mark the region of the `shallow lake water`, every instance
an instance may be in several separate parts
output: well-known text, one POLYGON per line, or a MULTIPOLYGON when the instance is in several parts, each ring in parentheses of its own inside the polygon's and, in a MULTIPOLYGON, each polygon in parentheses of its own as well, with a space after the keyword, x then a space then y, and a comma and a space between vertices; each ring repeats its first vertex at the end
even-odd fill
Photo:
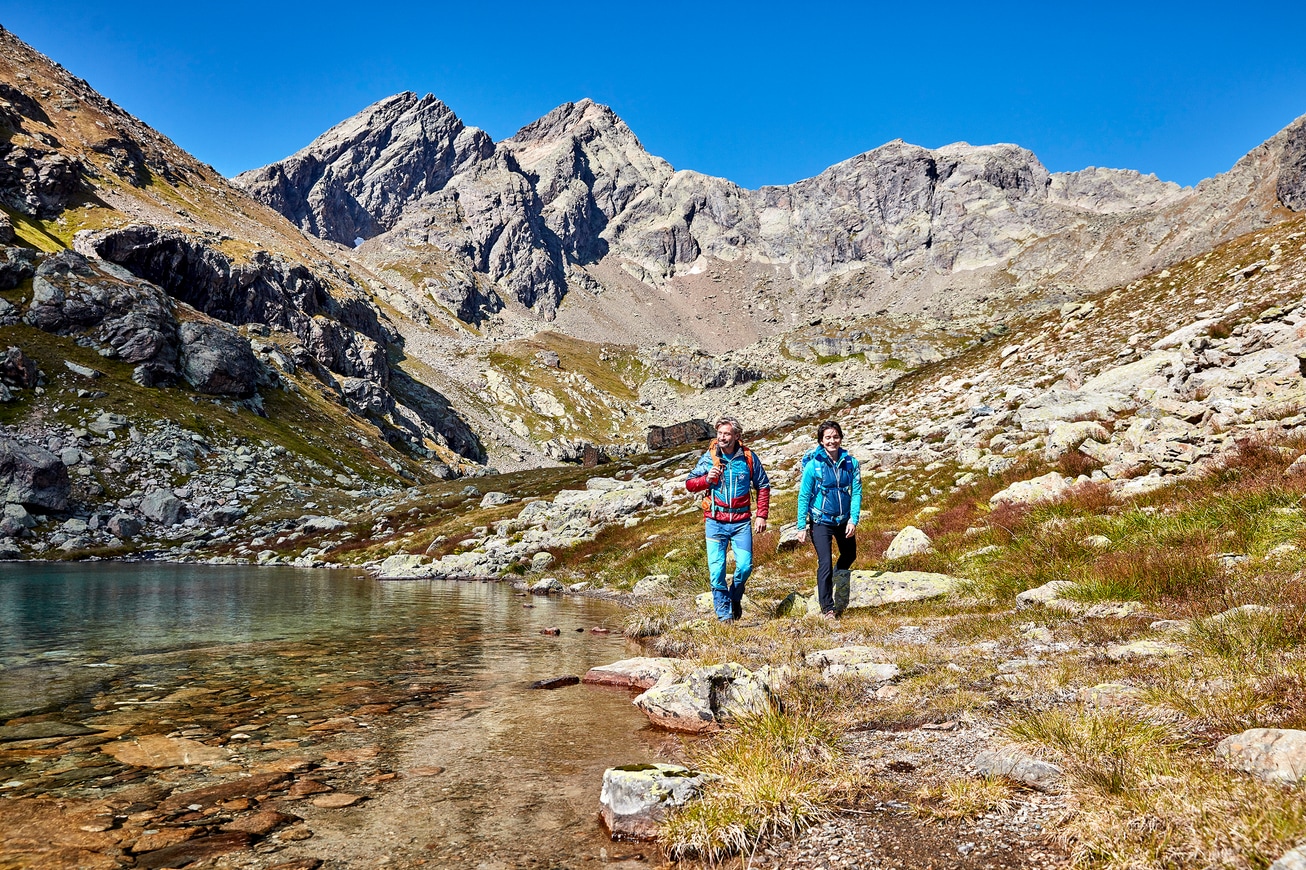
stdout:
POLYGON ((196 844, 250 812, 270 807, 299 818, 254 839, 230 866, 265 867, 295 857, 320 857, 324 866, 569 867, 616 859, 639 849, 609 842, 595 820, 602 769, 612 765, 665 758, 677 749, 645 724, 626 692, 587 686, 531 691, 528 684, 641 653, 620 636, 620 608, 601 600, 521 595, 505 584, 446 581, 378 582, 358 573, 154 564, 51 565, 0 563, 0 793, 6 806, 42 807, 46 795, 99 812, 102 839, 75 848, 120 856, 148 852, 146 833, 177 827, 196 844), (290 771, 290 790, 187 814, 162 812, 167 796, 268 770, 290 771), (121 760, 114 747, 146 737, 196 742, 222 751, 218 762, 148 766, 121 760), (318 807, 293 787, 302 780, 364 799, 349 807, 318 807), (539 633, 546 626, 562 629, 558 637, 539 633))

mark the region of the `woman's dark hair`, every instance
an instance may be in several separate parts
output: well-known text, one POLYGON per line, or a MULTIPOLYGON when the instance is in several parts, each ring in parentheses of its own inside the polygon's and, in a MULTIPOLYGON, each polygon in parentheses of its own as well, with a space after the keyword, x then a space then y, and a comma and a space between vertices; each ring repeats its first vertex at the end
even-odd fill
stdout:
POLYGON ((842 438, 843 434, 841 426, 836 421, 826 421, 819 424, 816 431, 816 439, 819 444, 822 440, 824 435, 827 430, 834 429, 842 438))

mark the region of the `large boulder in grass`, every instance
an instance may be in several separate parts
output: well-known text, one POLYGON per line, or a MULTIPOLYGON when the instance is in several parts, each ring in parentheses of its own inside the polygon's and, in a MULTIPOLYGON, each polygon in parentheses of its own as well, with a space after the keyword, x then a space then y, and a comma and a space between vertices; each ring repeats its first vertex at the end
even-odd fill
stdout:
POLYGON ((914 526, 908 525, 895 535, 884 555, 885 560, 894 560, 920 554, 930 553, 933 549, 931 540, 927 534, 914 526))
MULTIPOLYGON (((888 604, 924 600, 951 594, 963 581, 959 578, 939 573, 912 571, 892 572, 855 570, 849 572, 847 609, 878 607, 888 604)), ((839 588, 836 580, 835 598, 837 607, 839 601, 839 588)))
POLYGON ((700 795, 709 776, 678 765, 656 763, 627 765, 606 770, 603 777, 600 799, 602 821, 613 838, 654 839, 658 836, 658 826, 666 817, 668 810, 683 805, 700 795))
POLYGON ((1306 731, 1294 729, 1253 728, 1221 740, 1216 748, 1216 756, 1226 760, 1230 766, 1266 781, 1290 784, 1297 783, 1306 777, 1306 731))
POLYGON ((634 699, 633 703, 645 714, 653 725, 672 731, 698 733, 716 730, 742 716, 762 714, 770 710, 772 704, 769 687, 753 673, 736 662, 698 668, 683 677, 668 673, 652 687, 634 699))
POLYGON ((24 444, 12 439, 0 438, 0 502, 20 504, 30 508, 61 511, 67 509, 71 486, 66 465, 55 455, 39 447, 24 444))
POLYGON ((1002 504, 1031 505, 1058 501, 1074 485, 1074 481, 1054 471, 1032 479, 1017 482, 993 495, 990 499, 990 505, 996 507, 1002 504))
POLYGON ((882 650, 872 647, 855 645, 815 651, 806 655, 805 660, 809 666, 823 668, 823 675, 827 679, 847 674, 877 682, 892 680, 898 676, 899 668, 895 663, 878 661, 885 656, 882 650))

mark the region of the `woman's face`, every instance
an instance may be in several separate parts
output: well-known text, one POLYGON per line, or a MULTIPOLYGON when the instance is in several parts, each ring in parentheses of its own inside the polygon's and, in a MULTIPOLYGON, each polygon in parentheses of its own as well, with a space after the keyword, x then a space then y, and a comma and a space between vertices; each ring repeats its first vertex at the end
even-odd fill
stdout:
POLYGON ((822 433, 821 444, 827 451, 833 453, 838 451, 841 445, 843 436, 837 429, 829 428, 822 433))

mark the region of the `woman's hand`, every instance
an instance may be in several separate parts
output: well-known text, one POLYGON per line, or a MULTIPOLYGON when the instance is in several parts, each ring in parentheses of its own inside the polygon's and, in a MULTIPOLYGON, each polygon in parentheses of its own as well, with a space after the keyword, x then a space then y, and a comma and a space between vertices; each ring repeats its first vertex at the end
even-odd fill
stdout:
POLYGON ((807 529, 802 529, 798 531, 797 536, 798 542, 801 544, 806 543, 808 539, 808 533, 807 529))
POLYGON ((856 523, 849 522, 846 527, 845 532, 845 538, 854 538, 856 533, 856 523))

